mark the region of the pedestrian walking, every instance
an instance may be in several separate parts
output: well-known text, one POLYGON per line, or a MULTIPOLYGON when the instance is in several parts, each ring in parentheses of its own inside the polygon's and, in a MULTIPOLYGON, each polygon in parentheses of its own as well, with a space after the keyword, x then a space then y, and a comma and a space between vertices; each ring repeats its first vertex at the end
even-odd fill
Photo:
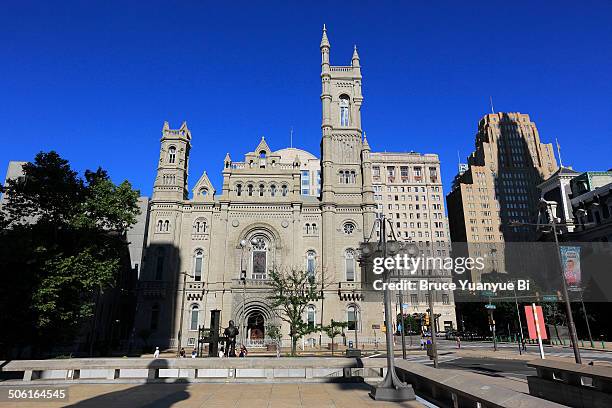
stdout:
POLYGON ((222 345, 219 349, 218 354, 219 358, 224 358, 225 355, 223 346, 222 345))
POLYGON ((159 347, 156 347, 156 349, 153 355, 154 360, 155 359, 159 358, 160 352, 159 347))
POLYGON ((193 359, 197 357, 197 353, 196 349, 193 349, 192 353, 191 354, 191 358, 193 359))
POLYGON ((179 354, 180 358, 185 358, 186 353, 184 348, 181 348, 181 349, 179 354))
POLYGON ((457 349, 460 349, 461 347, 461 338, 458 336, 456 336, 456 339, 457 349))
POLYGON ((239 356, 240 357, 246 357, 248 353, 248 352, 245 346, 243 345, 242 344, 240 349, 239 356))

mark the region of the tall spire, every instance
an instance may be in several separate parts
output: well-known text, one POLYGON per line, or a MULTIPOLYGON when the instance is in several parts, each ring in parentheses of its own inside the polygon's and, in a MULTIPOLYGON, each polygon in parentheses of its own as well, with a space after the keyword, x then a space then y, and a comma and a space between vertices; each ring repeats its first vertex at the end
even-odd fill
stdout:
POLYGON ((328 41, 327 35, 327 31, 325 23, 323 26, 323 31, 322 38, 320 46, 320 48, 327 47, 329 48, 330 46, 329 39, 328 41))
POLYGON ((355 67, 359 67, 360 65, 360 59, 357 51, 357 47, 358 46, 354 45, 354 49, 352 57, 352 66, 355 67))

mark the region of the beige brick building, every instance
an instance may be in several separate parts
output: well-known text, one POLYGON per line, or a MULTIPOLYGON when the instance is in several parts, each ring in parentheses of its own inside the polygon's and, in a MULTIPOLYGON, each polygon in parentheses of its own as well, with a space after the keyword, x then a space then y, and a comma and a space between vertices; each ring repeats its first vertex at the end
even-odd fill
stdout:
POLYGON ((452 189, 447 198, 450 233, 455 248, 462 248, 458 243, 467 243, 466 249, 470 256, 480 256, 488 258, 485 270, 480 272, 472 271, 472 280, 479 281, 482 272, 504 272, 503 242, 528 242, 535 239, 534 227, 525 226, 511 226, 512 221, 531 223, 537 222, 539 194, 538 185, 558 169, 552 145, 542 143, 536 126, 525 113, 500 113, 486 114, 479 122, 475 141, 476 149, 468 158, 468 168, 455 178, 452 189))
MULTIPOLYGON (((377 206, 387 202, 387 198, 375 201, 375 189, 391 188, 392 194, 420 198, 406 199, 403 204, 420 204, 418 208, 393 211, 393 221, 401 223, 397 230, 403 237, 440 242, 439 248, 446 250, 447 240, 437 155, 371 153, 361 125, 362 79, 358 52, 354 49, 350 66, 330 65, 330 45, 324 29, 321 45, 322 117, 321 159, 306 151, 294 148, 273 150, 263 136, 253 150, 237 161, 226 155, 221 190, 215 190, 206 173, 202 174, 189 193, 187 184, 192 134, 185 123, 177 130, 164 123, 156 178, 150 208, 146 249, 140 283, 136 333, 148 334, 147 343, 164 347, 176 347, 178 343, 186 347, 195 345, 198 325, 209 326, 210 310, 221 310, 221 323, 225 327, 230 319, 235 321, 242 332, 239 339, 252 346, 265 343, 265 324, 279 321, 268 306, 266 282, 271 269, 294 267, 309 270, 330 284, 324 287, 324 299, 310 304, 303 319, 310 324, 328 324, 332 320, 349 322, 347 338, 352 340, 357 330, 360 343, 382 341, 383 309, 381 292, 372 290, 358 261, 358 245, 369 236, 376 218, 377 206), (399 175, 396 181, 371 175, 374 160, 378 167, 397 165, 398 173, 407 165, 411 174, 406 180, 399 175), (410 192, 393 192, 397 188, 412 188, 410 192), (239 279, 244 271, 246 284, 239 279)), ((446 325, 456 326, 451 294, 439 293, 434 299, 446 325)), ((425 297, 416 292, 414 311, 426 310, 425 297)), ((319 334, 305 338, 305 343, 317 343, 319 334)))

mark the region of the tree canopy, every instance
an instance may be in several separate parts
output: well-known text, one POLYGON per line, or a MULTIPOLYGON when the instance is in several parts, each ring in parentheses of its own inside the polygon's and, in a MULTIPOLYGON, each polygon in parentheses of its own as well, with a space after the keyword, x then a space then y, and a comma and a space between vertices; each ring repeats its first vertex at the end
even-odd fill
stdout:
POLYGON ((1 347, 4 353, 17 348, 32 347, 35 351, 50 348, 54 345, 71 341, 80 325, 93 315, 96 297, 106 289, 115 285, 127 243, 125 239, 126 232, 136 221, 139 210, 137 204, 139 193, 126 181, 116 186, 105 171, 99 167, 96 171, 87 170, 81 178, 68 162, 53 151, 37 154, 34 161, 23 166, 23 177, 9 180, 2 188, 5 202, 0 213, 0 304, 1 347))

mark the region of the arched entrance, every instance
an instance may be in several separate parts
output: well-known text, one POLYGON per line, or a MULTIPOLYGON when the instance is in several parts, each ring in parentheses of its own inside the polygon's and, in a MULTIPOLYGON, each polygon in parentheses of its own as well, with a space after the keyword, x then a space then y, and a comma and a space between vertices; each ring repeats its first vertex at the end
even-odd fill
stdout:
POLYGON ((247 338, 250 343, 255 344, 261 342, 262 346, 264 341, 265 333, 265 319, 263 314, 259 311, 256 310, 249 313, 247 317, 247 338))

